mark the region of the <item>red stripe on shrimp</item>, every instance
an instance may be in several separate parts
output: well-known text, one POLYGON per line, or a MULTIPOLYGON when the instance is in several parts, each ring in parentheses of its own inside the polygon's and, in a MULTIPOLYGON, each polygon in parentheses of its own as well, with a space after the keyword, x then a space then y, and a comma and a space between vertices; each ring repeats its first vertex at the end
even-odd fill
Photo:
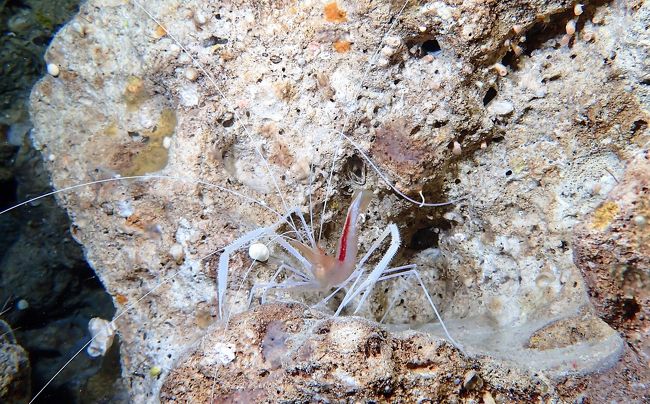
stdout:
POLYGON ((340 245, 337 259, 341 262, 345 260, 347 252, 348 237, 351 224, 351 212, 348 212, 345 223, 342 233, 340 241, 340 245))

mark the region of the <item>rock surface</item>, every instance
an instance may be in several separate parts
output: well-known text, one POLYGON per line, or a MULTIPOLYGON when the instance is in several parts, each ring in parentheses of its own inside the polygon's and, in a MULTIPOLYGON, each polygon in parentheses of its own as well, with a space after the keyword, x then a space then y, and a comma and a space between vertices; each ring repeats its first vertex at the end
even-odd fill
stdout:
MULTIPOLYGON (((580 376, 575 362, 576 371, 571 375, 537 371, 514 366, 487 356, 467 357, 447 342, 420 332, 391 332, 375 323, 356 317, 335 320, 301 305, 268 304, 234 317, 227 330, 217 326, 202 339, 193 353, 182 360, 166 380, 160 397, 163 402, 332 402, 350 401, 401 402, 498 402, 522 402, 545 401, 574 402, 586 399, 601 402, 614 400, 643 401, 648 378, 635 379, 632 386, 626 374, 639 375, 643 364, 631 363, 627 356, 614 367, 595 376, 580 376)), ((573 319, 573 324, 579 324, 582 319, 573 319)), ((548 347, 539 350, 552 350, 548 347)))
MULTIPOLYGON (((122 314, 116 316, 124 374, 133 402, 156 401, 164 381, 163 399, 207 399, 213 394, 224 399, 296 400, 316 392, 329 399, 433 399, 447 397, 500 402, 510 400, 603 398, 644 401, 647 362, 632 354, 621 335, 593 314, 580 271, 584 269, 572 231, 602 205, 629 165, 649 147, 646 76, 649 6, 642 2, 587 3, 580 17, 568 1, 434 2, 321 2, 258 2, 148 1, 144 10, 132 1, 85 2, 78 17, 60 32, 45 58, 59 67, 59 76, 44 78, 32 91, 33 140, 46 158, 56 188, 109 178, 155 172, 167 178, 109 181, 58 195, 74 220, 73 233, 122 314), (420 290, 402 278, 377 288, 361 319, 333 319, 299 305, 263 306, 235 317, 227 332, 212 323, 217 316, 214 252, 249 230, 272 223, 292 205, 307 213, 313 200, 317 234, 322 231, 325 247, 332 251, 353 189, 370 188, 376 195, 363 222, 360 251, 365 251, 391 221, 399 226, 405 247, 391 265, 417 264, 425 284, 465 354, 446 343, 420 290), (458 200, 453 206, 434 209, 400 199, 375 173, 365 155, 398 187, 418 201, 458 200), (386 319, 414 331, 375 325, 398 292, 398 304, 386 319), (328 183, 332 189, 322 229, 318 229, 328 183), (577 34, 566 36, 569 20, 577 20, 577 34), (217 184, 247 196, 235 195, 209 184, 217 184), (273 389, 282 382, 285 396, 273 389), (341 130, 355 143, 343 141, 341 130)), ((245 311, 251 284, 267 280, 287 255, 275 247, 267 264, 257 264, 250 278, 244 275, 251 264, 244 255, 232 256, 228 309, 245 311)), ((313 303, 319 296, 299 293, 277 298, 313 303)), ((633 251, 647 260, 647 250, 633 251)))
POLYGON ((647 220, 650 216, 650 157, 647 151, 630 162, 629 168, 607 198, 575 231, 575 262, 584 275, 591 299, 601 317, 614 328, 621 332, 646 364, 650 362, 650 225, 647 220))
POLYGON ((16 341, 11 328, 6 322, 0 320, 0 398, 1 402, 22 403, 28 403, 31 394, 30 381, 30 373, 31 371, 29 359, 26 352, 16 341))

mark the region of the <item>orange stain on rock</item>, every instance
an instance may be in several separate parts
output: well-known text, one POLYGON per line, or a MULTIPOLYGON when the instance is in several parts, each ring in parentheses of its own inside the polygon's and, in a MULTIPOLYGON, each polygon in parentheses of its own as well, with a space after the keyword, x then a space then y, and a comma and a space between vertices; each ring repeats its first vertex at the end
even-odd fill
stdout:
POLYGON ((343 10, 339 8, 337 2, 331 2, 326 4, 324 8, 324 12, 325 20, 329 22, 339 23, 347 21, 347 13, 343 10))
POLYGON ((126 296, 119 294, 118 293, 115 297, 116 301, 120 304, 123 305, 127 303, 128 299, 126 296))
POLYGON ((345 53, 351 50, 351 43, 348 41, 337 41, 333 43, 333 47, 337 53, 345 53))
POLYGON ((158 25, 155 30, 154 33, 154 38, 158 39, 163 37, 167 35, 167 33, 164 27, 160 25, 158 25))

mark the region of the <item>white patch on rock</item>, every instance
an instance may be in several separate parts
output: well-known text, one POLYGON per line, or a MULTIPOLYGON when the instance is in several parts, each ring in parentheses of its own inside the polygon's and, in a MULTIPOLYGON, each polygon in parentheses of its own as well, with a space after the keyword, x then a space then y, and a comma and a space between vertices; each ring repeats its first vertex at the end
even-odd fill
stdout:
POLYGON ((223 366, 227 365, 233 361, 236 358, 234 346, 229 344, 221 343, 216 343, 212 348, 211 352, 207 353, 201 362, 202 365, 207 366, 221 365, 223 366))
POLYGON ((179 89, 180 104, 185 107, 191 107, 195 106, 199 104, 199 92, 196 85, 192 84, 189 84, 184 86, 179 89))
POLYGON ((513 112, 514 108, 512 102, 506 101, 496 101, 492 103, 488 108, 490 115, 504 116, 509 114, 513 112))
POLYGON ((268 81, 264 81, 258 85, 249 87, 250 111, 262 119, 269 119, 275 121, 280 121, 284 116, 282 103, 278 98, 272 84, 268 81))
POLYGON ((89 321, 88 327, 92 340, 87 349, 88 356, 95 357, 104 356, 112 344, 116 329, 112 322, 96 317, 89 321))
POLYGON ((129 201, 119 201, 117 204, 117 212, 118 216, 125 218, 127 218, 133 214, 134 210, 132 206, 129 201))

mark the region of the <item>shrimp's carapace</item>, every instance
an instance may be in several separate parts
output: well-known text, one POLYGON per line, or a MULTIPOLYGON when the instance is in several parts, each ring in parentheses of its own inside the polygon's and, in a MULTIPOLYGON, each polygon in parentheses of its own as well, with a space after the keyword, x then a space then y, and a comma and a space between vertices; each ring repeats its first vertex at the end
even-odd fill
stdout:
POLYGON ((311 270, 320 287, 325 289, 339 284, 347 280, 354 270, 358 251, 358 218, 360 214, 366 210, 370 202, 372 194, 369 190, 361 190, 355 192, 350 206, 348 210, 341 235, 336 250, 336 254, 334 257, 327 255, 323 249, 319 247, 313 248, 297 241, 291 241, 290 244, 300 252, 303 256, 312 266, 311 270))

